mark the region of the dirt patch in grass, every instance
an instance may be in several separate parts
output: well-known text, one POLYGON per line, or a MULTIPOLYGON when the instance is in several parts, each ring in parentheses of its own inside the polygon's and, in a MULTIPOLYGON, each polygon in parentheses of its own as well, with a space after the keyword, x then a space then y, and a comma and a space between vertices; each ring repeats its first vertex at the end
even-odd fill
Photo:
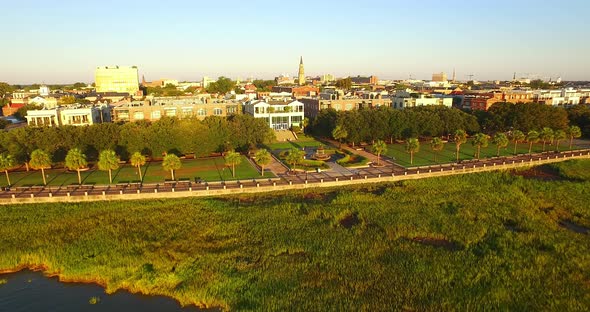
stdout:
POLYGON ((511 173, 516 176, 521 176, 527 179, 533 179, 545 181, 551 181, 564 180, 564 178, 560 175, 558 171, 554 169, 547 166, 538 166, 540 167, 535 167, 524 170, 515 170, 511 173))
POLYGON ((456 251, 461 249, 460 246, 455 243, 452 242, 445 239, 436 238, 428 237, 416 237, 410 240, 420 244, 430 246, 443 248, 450 251, 456 251))
POLYGON ((347 229, 351 229, 354 226, 359 224, 360 220, 357 212, 354 212, 346 210, 337 217, 337 221, 338 225, 347 229))

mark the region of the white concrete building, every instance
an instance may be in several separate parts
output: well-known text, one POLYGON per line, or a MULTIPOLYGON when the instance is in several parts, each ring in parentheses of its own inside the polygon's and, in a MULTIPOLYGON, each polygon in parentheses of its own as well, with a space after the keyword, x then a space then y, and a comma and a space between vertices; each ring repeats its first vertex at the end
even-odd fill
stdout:
POLYGON ((571 88, 555 90, 538 90, 534 91, 533 98, 535 102, 542 103, 547 105, 558 106, 568 106, 581 104, 584 100, 590 96, 590 90, 578 90, 571 88))
POLYGON ((398 91, 392 99, 392 107, 397 109, 401 109, 411 107, 423 106, 440 105, 448 107, 452 107, 453 98, 449 96, 445 96, 435 95, 434 96, 417 93, 411 93, 403 91, 398 91))
POLYGON ((75 104, 67 107, 59 107, 51 109, 29 110, 26 117, 29 126, 58 126, 69 125, 80 126, 89 125, 111 121, 110 107, 106 104, 89 106, 83 106, 79 104, 75 104))
POLYGON ((25 117, 29 126, 59 126, 59 119, 58 108, 53 109, 31 110, 27 110, 27 114, 25 117))
POLYGON ((244 106, 244 113, 250 114, 256 118, 264 118, 269 125, 269 127, 275 130, 285 130, 289 129, 293 126, 297 126, 300 127, 304 117, 304 104, 296 100, 274 101, 260 100, 248 101, 244 106))

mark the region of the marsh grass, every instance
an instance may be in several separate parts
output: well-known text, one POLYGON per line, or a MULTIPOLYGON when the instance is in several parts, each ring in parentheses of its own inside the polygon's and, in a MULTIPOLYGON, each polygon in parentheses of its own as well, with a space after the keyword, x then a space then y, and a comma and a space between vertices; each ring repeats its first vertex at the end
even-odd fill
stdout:
POLYGON ((590 228, 590 181, 584 178, 590 171, 590 161, 579 160, 552 165, 561 172, 574 172, 577 179, 549 181, 530 179, 507 172, 484 173, 332 189, 301 190, 268 194, 240 195, 219 198, 55 204, 4 206, 0 208, 0 269, 14 268, 20 265, 45 264, 51 273, 59 273, 69 280, 95 280, 105 284, 109 293, 122 288, 132 291, 171 296, 183 303, 225 307, 234 310, 411 310, 430 311, 453 310, 552 310, 563 311, 586 310, 590 303, 590 243, 589 236, 559 225, 564 220, 585 228, 590 228))

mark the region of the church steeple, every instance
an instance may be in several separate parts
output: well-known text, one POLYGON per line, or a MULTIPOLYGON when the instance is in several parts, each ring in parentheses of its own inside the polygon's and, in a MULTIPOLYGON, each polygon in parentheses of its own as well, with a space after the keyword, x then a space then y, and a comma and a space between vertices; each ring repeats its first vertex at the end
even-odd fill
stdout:
POLYGON ((304 85, 305 83, 305 79, 304 66, 302 56, 301 56, 300 60, 298 76, 298 84, 300 85, 304 85))

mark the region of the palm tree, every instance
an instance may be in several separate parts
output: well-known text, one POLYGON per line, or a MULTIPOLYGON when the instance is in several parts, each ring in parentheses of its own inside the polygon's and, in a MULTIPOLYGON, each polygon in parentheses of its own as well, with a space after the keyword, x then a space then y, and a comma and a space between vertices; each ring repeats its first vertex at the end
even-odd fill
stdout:
POLYGON ((546 142, 551 141, 552 141, 554 137, 554 133, 552 129, 545 126, 539 134, 539 138, 543 143, 543 152, 545 152, 545 150, 546 142))
POLYGON ((433 152, 434 156, 434 161, 436 164, 437 160, 437 154, 444 149, 445 142, 440 138, 438 137, 434 137, 430 142, 430 146, 433 152))
POLYGON ((559 152, 559 148, 560 142, 561 141, 565 139, 566 139, 566 132, 562 130, 556 130, 554 134, 554 138, 556 142, 556 148, 557 152, 559 152))
POLYGON ((492 141, 496 146, 497 148, 497 157, 501 156, 500 155, 500 150, 501 148, 505 148, 508 146, 509 142, 509 140, 505 133, 497 133, 494 137, 492 141))
POLYGON ((2 170, 5 172, 7 181, 7 186, 11 186, 10 178, 9 177, 8 170, 14 167, 16 163, 15 159, 10 155, 5 153, 1 154, 0 155, 0 170, 2 170))
POLYGON ((99 155, 98 164, 97 162, 99 170, 104 171, 108 171, 109 177, 109 182, 111 185, 112 181, 112 170, 115 170, 119 168, 119 159, 116 154, 113 150, 103 150, 99 155))
POLYGON ((487 147, 489 143, 489 136, 483 133, 476 133, 474 137, 472 142, 472 145, 477 147, 476 155, 475 155, 478 160, 480 159, 480 155, 481 147, 487 147))
POLYGON ((526 139, 529 144, 529 155, 532 154, 532 146, 533 144, 538 142, 539 140, 539 133, 536 131, 532 130, 530 131, 529 131, 526 137, 526 139))
POLYGON ((372 152, 376 154, 377 154, 377 165, 380 165, 380 156, 381 154, 386 152, 387 150, 387 146, 385 142, 381 140, 377 140, 373 145, 372 148, 372 152))
POLYGON ((309 120, 306 116, 306 118, 303 118, 301 124, 300 123, 301 127, 301 131, 304 132, 306 127, 309 125, 309 120))
POLYGON ((456 146, 456 157, 457 163, 459 160, 460 146, 466 142, 467 140, 467 135, 465 131, 461 129, 457 130, 456 130, 454 135, 454 139, 456 146))
POLYGON ((175 178, 174 171, 180 169, 182 165, 180 159, 177 155, 173 154, 166 154, 163 159, 162 164, 163 169, 165 170, 169 170, 171 173, 171 178, 174 182, 175 178))
POLYGON ((295 165, 300 162, 304 155, 304 152, 298 149, 294 148, 292 148, 288 153, 285 158, 285 159, 288 163, 292 164, 292 171, 295 170, 295 165))
POLYGON ((65 163, 66 167, 70 170, 75 170, 77 171, 78 179, 79 184, 81 184, 81 177, 80 170, 86 167, 88 163, 87 163, 85 154, 83 154, 81 150, 77 148, 72 148, 74 149, 69 150, 67 154, 65 159, 65 163))
POLYGON ((416 138, 411 138, 407 140, 406 147, 406 151, 410 153, 411 159, 411 164, 413 164, 413 159, 414 153, 415 153, 419 152, 420 144, 419 140, 416 138))
POLYGON ((566 131, 567 136, 569 139, 569 149, 572 150, 573 143, 573 139, 581 137, 581 131, 580 127, 576 126, 570 126, 566 131))
POLYGON ((255 153, 254 158, 257 164, 261 165, 261 176, 264 176, 264 167, 269 164, 271 160, 271 156, 267 149, 260 149, 255 153))
POLYGON ((337 125, 332 132, 332 137, 340 142, 339 148, 341 148, 343 138, 345 140, 348 135, 348 133, 345 128, 340 125, 337 125))
POLYGON ((135 152, 131 155, 130 160, 130 162, 132 165, 138 169, 139 176, 139 180, 141 183, 142 179, 142 175, 141 166, 145 165, 146 163, 146 157, 139 152, 135 152))
POLYGON ((235 177, 235 166, 241 163, 242 159, 240 154, 237 152, 233 151, 229 151, 225 156, 225 161, 226 165, 231 165, 232 167, 232 177, 236 178, 235 177))
POLYGON ((51 168, 51 159, 48 153, 40 149, 36 149, 38 150, 34 150, 31 154, 31 158, 29 162, 30 167, 35 170, 41 170, 44 185, 47 185, 46 178, 44 172, 45 169, 51 168))
POLYGON ((525 140, 526 136, 525 135, 522 131, 518 130, 514 130, 511 135, 512 139, 514 142, 514 153, 516 156, 517 152, 517 145, 519 141, 521 141, 525 140))

